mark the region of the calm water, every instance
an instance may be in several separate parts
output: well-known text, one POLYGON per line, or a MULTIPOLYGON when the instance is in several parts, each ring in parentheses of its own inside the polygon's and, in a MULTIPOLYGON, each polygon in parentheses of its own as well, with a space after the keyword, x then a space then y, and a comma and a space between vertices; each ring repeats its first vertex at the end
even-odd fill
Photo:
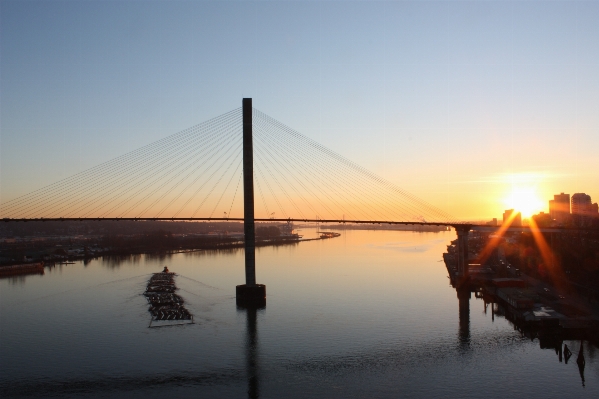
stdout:
MULTIPOLYGON (((183 397, 312 397, 316 398, 411 397, 523 397, 564 398, 599 397, 599 365, 595 348, 586 345, 585 388, 574 359, 581 343, 565 341, 575 354, 568 364, 560 363, 554 350, 541 349, 538 340, 523 338, 506 319, 485 313, 482 299, 470 298, 470 324, 460 326, 456 291, 450 287, 441 255, 455 233, 423 233, 380 231, 347 231, 336 239, 257 249, 257 281, 267 285, 267 308, 254 313, 236 309, 234 294, 236 284, 244 283, 243 251, 179 254, 164 258, 141 256, 124 260, 102 259, 47 269, 45 275, 0 280, 0 397, 163 397, 169 395, 183 397), (142 294, 150 274, 166 265, 179 275, 175 282, 195 320, 193 325, 149 328, 148 304, 142 294)), ((304 236, 316 235, 314 230, 303 229, 304 236)))

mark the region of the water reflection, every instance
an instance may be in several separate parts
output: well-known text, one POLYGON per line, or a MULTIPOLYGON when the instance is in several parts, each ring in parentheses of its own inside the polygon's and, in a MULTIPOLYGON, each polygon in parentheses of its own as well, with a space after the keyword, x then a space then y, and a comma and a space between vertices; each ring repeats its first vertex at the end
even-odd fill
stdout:
MULTIPOLYGON (((117 269, 123 265, 138 264, 142 262, 154 262, 159 264, 172 262, 174 257, 178 255, 182 255, 186 258, 208 258, 234 255, 240 252, 244 252, 242 247, 230 247, 229 248, 207 249, 176 250, 172 251, 164 252, 125 254, 124 253, 108 255, 104 255, 97 257, 90 257, 82 259, 85 267, 98 259, 103 266, 112 269, 117 269)), ((284 247, 297 246, 299 242, 294 242, 266 243, 264 242, 257 244, 257 249, 267 247, 275 248, 284 247)))
MULTIPOLYGON (((119 268, 124 264, 139 264, 142 260, 142 255, 138 254, 133 254, 131 255, 112 255, 102 256, 100 259, 101 265, 110 269, 115 269, 119 268)), ((146 257, 149 255, 145 255, 146 257)))
POLYGON ((42 276, 46 273, 44 271, 40 271, 38 272, 31 272, 25 273, 18 275, 0 276, 0 280, 8 280, 10 284, 15 286, 18 285, 24 285, 25 282, 28 277, 35 276, 42 276))
POLYGON ((254 307, 243 310, 246 312, 246 319, 247 323, 246 328, 246 362, 248 385, 247 393, 249 398, 254 399, 259 397, 259 382, 260 384, 259 376, 258 353, 257 326, 257 309, 254 307))
MULTIPOLYGON (((472 290, 467 288, 456 288, 459 312, 459 325, 458 338, 460 350, 464 353, 469 350, 471 345, 470 304, 471 293, 474 292, 477 299, 483 299, 484 315, 488 314, 489 304, 492 322, 495 322, 495 315, 500 316, 508 320, 515 330, 519 331, 522 338, 526 337, 533 341, 538 339, 540 349, 554 350, 559 362, 567 365, 572 356, 576 355, 576 362, 583 387, 585 387, 585 378, 584 373, 586 365, 586 360, 584 354, 584 333, 573 330, 568 330, 548 323, 537 325, 528 325, 515 318, 509 307, 495 302, 495 298, 482 290, 472 290), (580 340, 580 348, 576 350, 564 342, 566 340, 580 340)), ((594 352, 594 347, 592 343, 596 344, 596 340, 590 339, 588 343, 588 351, 592 359, 594 352)))
POLYGON ((458 337, 461 350, 468 350, 470 345, 470 302, 471 294, 470 290, 465 290, 457 290, 458 303, 459 311, 459 332, 458 337))
POLYGON ((584 356, 584 350, 583 343, 581 340, 581 343, 579 351, 577 358, 577 363, 582 382, 582 385, 584 388, 585 384, 584 371, 586 362, 584 356))
POLYGON ((157 252, 155 253, 149 253, 145 254, 145 259, 151 261, 156 261, 160 263, 164 263, 166 260, 170 261, 173 255, 172 253, 168 252, 157 252))

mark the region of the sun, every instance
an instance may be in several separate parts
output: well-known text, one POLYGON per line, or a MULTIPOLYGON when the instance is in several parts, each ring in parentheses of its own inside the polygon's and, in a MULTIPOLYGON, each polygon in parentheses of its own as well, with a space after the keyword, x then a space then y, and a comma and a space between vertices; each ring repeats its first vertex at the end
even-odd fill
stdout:
POLYGON ((523 217, 529 217, 543 209, 543 203, 538 196, 534 187, 513 187, 511 192, 506 201, 507 206, 521 213, 523 217))

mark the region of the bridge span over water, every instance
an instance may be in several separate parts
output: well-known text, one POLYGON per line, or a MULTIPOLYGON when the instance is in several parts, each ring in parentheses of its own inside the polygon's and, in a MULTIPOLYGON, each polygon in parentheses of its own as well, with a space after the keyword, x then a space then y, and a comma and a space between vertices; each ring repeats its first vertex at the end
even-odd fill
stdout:
MULTIPOLYGON (((422 226, 429 226, 450 227, 456 229, 469 229, 469 231, 475 231, 489 233, 491 234, 501 232, 518 232, 522 233, 527 232, 553 233, 576 232, 588 231, 588 229, 576 227, 553 227, 523 226, 516 226, 510 225, 509 227, 493 226, 486 224, 478 224, 475 222, 446 223, 440 222, 415 222, 380 220, 360 220, 338 219, 306 219, 288 218, 284 219, 276 218, 254 218, 254 222, 288 223, 286 222, 299 223, 347 224, 389 225, 422 226)), ((245 218, 235 218, 215 217, 211 218, 201 217, 131 217, 113 218, 109 217, 101 218, 65 218, 61 217, 57 218, 45 218, 4 218, 0 221, 7 222, 46 222, 69 221, 206 221, 227 222, 234 221, 243 222, 245 218)))
POLYGON ((242 107, 52 184, 0 204, 0 219, 4 222, 96 221, 243 221, 245 238, 245 267, 246 283, 237 287, 238 305, 264 306, 265 302, 265 286, 256 283, 255 266, 255 222, 343 223, 352 224, 444 226, 456 229, 459 245, 458 268, 461 275, 468 275, 468 234, 471 230, 491 232, 501 235, 508 231, 559 232, 564 229, 540 229, 536 227, 511 227, 511 219, 504 226, 494 227, 458 220, 435 206, 380 177, 252 107, 252 98, 245 98, 242 107))

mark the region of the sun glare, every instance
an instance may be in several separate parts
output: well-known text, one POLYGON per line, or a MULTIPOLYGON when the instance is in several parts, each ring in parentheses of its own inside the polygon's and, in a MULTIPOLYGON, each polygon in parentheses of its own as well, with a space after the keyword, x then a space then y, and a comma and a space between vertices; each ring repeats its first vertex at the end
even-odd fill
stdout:
POLYGON ((544 205, 537 194, 534 187, 514 187, 511 192, 510 196, 507 198, 506 203, 508 207, 517 211, 521 212, 523 217, 529 217, 543 209, 544 205))

